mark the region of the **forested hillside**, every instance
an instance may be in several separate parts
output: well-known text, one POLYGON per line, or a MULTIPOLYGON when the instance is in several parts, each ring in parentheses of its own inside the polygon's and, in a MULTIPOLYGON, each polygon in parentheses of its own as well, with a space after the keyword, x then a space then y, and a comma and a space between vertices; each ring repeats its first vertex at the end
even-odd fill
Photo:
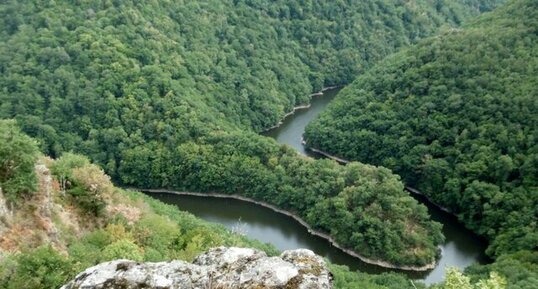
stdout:
POLYGON ((308 145, 344 158, 388 167, 401 176, 406 184, 418 189, 439 204, 454 212, 467 226, 490 240, 488 252, 493 258, 524 250, 512 256, 523 261, 511 261, 506 255, 501 259, 505 265, 511 262, 533 270, 536 277, 538 269, 536 254, 538 247, 538 16, 538 2, 529 0, 514 0, 490 13, 485 14, 462 29, 448 29, 439 35, 420 42, 415 46, 389 57, 346 88, 321 116, 307 127, 306 138, 308 145))
POLYGON ((500 1, 424 1, 362 1, 354 3, 323 1, 207 1, 58 1, 46 3, 32 3, 28 1, 4 1, 0 6, 0 51, 1 117, 16 117, 24 130, 42 141, 42 149, 54 156, 73 149, 89 155, 115 174, 121 158, 118 148, 128 148, 153 140, 173 146, 211 131, 226 129, 230 124, 258 131, 274 124, 295 105, 308 102, 308 95, 326 86, 347 83, 371 64, 399 48, 433 33, 441 25, 455 25, 500 1))
POLYGON ((312 1, 96 1, 57 1, 53 2, 5 1, 0 5, 1 32, 0 37, 0 118, 16 118, 23 131, 39 140, 41 150, 54 157, 71 150, 84 154, 103 167, 119 183, 141 187, 170 188, 243 194, 273 203, 297 213, 315 227, 330 232, 339 242, 371 258, 380 259, 399 265, 423 265, 432 262, 437 254, 436 245, 442 241, 439 224, 429 221, 426 210, 404 192, 401 182, 387 170, 358 164, 343 168, 329 161, 314 161, 300 157, 293 151, 253 133, 276 123, 283 114, 295 105, 307 102, 307 95, 326 85, 343 84, 384 56, 433 32, 443 25, 454 26, 501 1, 377 1, 354 2, 312 1))

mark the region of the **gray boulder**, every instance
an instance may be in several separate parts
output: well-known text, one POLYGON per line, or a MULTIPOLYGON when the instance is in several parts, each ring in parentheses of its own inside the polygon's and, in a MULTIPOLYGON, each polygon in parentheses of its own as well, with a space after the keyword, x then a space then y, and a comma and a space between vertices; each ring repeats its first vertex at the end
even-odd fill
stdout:
POLYGON ((182 261, 161 262, 153 263, 140 263, 128 260, 117 260, 100 264, 90 268, 76 276, 74 280, 63 286, 62 289, 99 289, 110 288, 133 289, 143 288, 176 289, 198 288, 202 289, 255 288, 291 288, 311 289, 320 288, 327 289, 332 288, 332 279, 323 259, 309 250, 304 249, 285 251, 278 257, 269 257, 262 251, 246 248, 235 248, 217 247, 197 257, 192 264, 182 261))

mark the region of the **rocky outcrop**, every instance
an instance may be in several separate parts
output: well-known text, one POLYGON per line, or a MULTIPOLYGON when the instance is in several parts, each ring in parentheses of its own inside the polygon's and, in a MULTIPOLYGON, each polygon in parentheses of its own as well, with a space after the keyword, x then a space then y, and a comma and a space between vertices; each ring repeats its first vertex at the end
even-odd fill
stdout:
POLYGON ((53 179, 50 170, 45 164, 36 164, 35 170, 39 180, 39 192, 35 196, 36 205, 37 209, 36 216, 43 231, 46 235, 48 240, 57 245, 58 245, 59 241, 58 235, 59 231, 52 218, 55 204, 53 197, 53 185, 52 187, 53 179))
MULTIPOLYGON (((11 222, 12 213, 7 204, 2 192, 2 188, 0 186, 0 236, 4 235, 7 228, 11 222)), ((2 251, 0 246, 0 253, 2 251)), ((1 259, 1 254, 0 257, 1 259)))
POLYGON ((299 288, 303 289, 332 288, 332 282, 331 273, 327 270, 324 260, 309 250, 304 249, 285 251, 278 257, 268 257, 263 251, 245 248, 235 248, 217 247, 197 257, 192 264, 182 261, 178 261, 151 263, 139 263, 127 260, 118 260, 100 264, 90 268, 76 276, 74 280, 63 286, 62 289, 94 289, 117 288, 135 289, 140 288, 166 288, 170 289, 211 288, 299 288))
POLYGON ((3 195, 2 189, 0 186, 0 219, 7 218, 11 216, 12 214, 11 210, 8 208, 7 203, 3 195))
POLYGON ((50 244, 58 249, 65 249, 64 245, 60 240, 58 225, 53 220, 63 208, 61 204, 55 202, 54 190, 54 180, 49 169, 46 164, 47 159, 40 159, 35 166, 35 171, 38 183, 38 189, 34 192, 30 194, 26 194, 23 198, 24 202, 20 202, 16 205, 12 203, 6 203, 6 199, 2 195, 2 190, 0 187, 0 251, 7 252, 16 252, 26 247, 38 244, 50 244))

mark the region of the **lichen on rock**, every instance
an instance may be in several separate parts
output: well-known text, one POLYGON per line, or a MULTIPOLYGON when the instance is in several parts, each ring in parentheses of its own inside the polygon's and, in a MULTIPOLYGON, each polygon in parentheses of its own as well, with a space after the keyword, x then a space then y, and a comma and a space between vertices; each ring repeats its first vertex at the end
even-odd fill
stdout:
POLYGON ((218 247, 210 250, 197 257, 192 264, 182 261, 178 261, 150 263, 140 263, 128 260, 117 260, 100 264, 90 268, 76 276, 74 280, 63 286, 62 289, 91 289, 124 288, 132 289, 141 288, 166 288, 171 289, 204 288, 275 288, 328 289, 332 288, 331 273, 327 270, 324 260, 311 251, 303 249, 285 251, 278 257, 269 257, 263 252, 255 249, 218 247))

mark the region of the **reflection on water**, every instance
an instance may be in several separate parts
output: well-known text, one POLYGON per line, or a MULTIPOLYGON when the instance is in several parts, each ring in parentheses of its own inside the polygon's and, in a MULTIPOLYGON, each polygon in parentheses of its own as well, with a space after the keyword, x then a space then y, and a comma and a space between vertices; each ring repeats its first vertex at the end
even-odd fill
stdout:
POLYGON ((306 125, 324 110, 328 103, 330 103, 336 96, 340 89, 328 90, 321 96, 314 96, 312 99, 310 108, 298 110, 292 115, 286 118, 279 127, 263 133, 263 135, 271 137, 283 144, 287 144, 294 148, 299 152, 306 155, 315 156, 314 154, 306 150, 302 144, 302 137, 306 125))

